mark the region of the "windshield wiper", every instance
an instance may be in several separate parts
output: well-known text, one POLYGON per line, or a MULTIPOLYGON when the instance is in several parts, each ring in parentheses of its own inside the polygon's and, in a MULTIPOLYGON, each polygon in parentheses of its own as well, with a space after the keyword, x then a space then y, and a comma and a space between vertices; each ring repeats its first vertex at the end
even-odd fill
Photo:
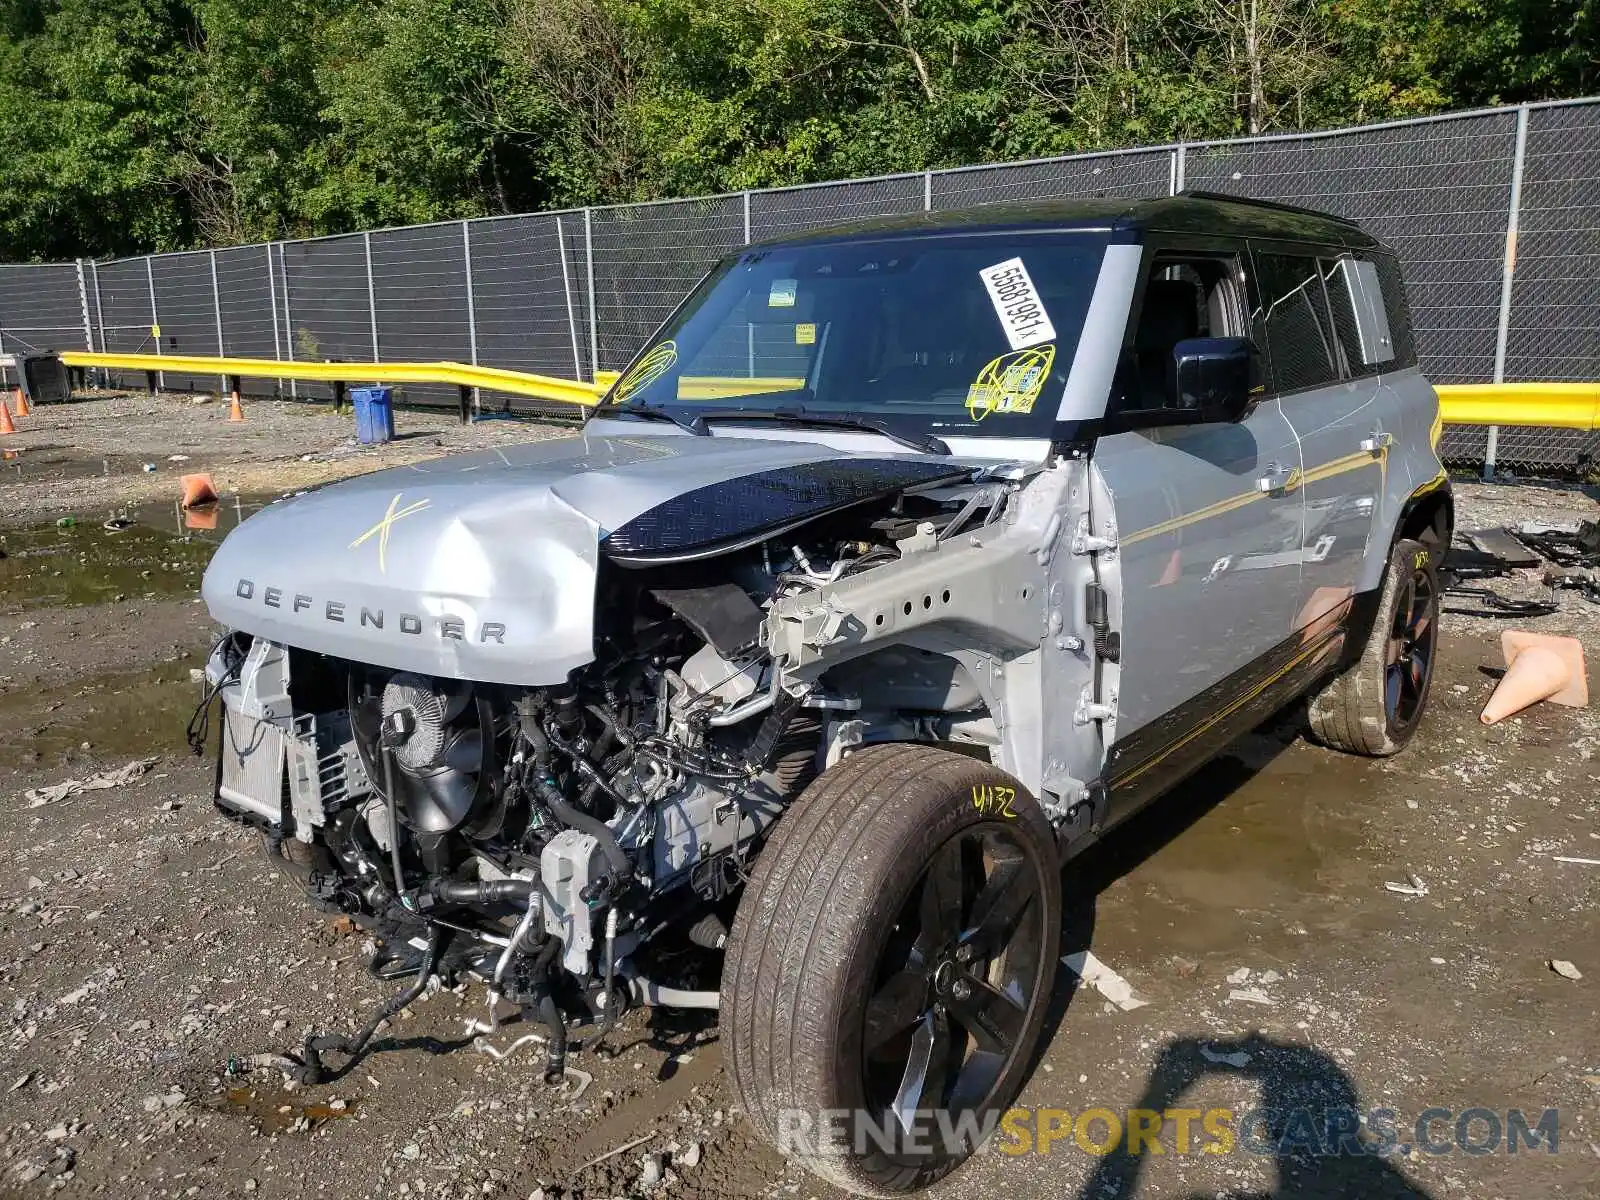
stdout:
POLYGON ((771 410, 739 410, 713 411, 702 415, 702 419, 744 421, 770 420, 774 422, 861 430, 878 433, 901 445, 930 454, 948 455, 952 453, 950 447, 941 439, 930 434, 907 433, 896 430, 880 417, 860 416, 813 412, 800 408, 779 408, 771 410))
POLYGON ((621 414, 629 414, 653 420, 667 420, 696 436, 710 436, 710 431, 702 414, 696 413, 692 418, 681 415, 663 407, 637 404, 616 406, 610 410, 601 410, 601 415, 607 416, 621 414))

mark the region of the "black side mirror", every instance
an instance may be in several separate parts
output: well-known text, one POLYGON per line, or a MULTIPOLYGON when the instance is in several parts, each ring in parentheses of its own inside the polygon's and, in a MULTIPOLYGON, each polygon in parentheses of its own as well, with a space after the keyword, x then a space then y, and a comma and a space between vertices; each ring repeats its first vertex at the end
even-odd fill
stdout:
POLYGON ((1182 339, 1174 346, 1169 384, 1172 406, 1199 422, 1237 422, 1246 416, 1253 402, 1251 391, 1257 350, 1251 339, 1235 337, 1182 339))

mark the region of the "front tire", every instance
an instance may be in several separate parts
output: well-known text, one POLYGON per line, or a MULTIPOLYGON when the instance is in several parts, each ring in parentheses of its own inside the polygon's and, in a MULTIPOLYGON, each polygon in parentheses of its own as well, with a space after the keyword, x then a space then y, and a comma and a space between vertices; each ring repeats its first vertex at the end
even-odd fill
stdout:
POLYGON ((858 1194, 888 1196, 923 1188, 968 1158, 1021 1089, 1049 1004, 1060 940, 1060 875, 1053 832, 1035 800, 1009 776, 981 760, 923 745, 893 744, 860 750, 820 776, 795 803, 763 852, 737 913, 727 951, 721 1012, 728 1069, 737 1101, 763 1137, 825 1179, 858 1194))
POLYGON ((1332 748, 1372 757, 1390 756, 1403 748, 1413 736, 1425 711, 1433 674, 1440 608, 1437 550, 1418 541, 1403 539, 1396 542, 1386 569, 1376 617, 1360 658, 1312 695, 1307 710, 1315 740, 1332 748))

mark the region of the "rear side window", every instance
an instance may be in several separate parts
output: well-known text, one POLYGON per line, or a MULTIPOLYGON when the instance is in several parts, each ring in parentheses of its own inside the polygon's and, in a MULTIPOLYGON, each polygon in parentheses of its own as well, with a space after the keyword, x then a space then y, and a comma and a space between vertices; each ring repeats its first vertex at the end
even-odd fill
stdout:
POLYGON ((1268 355, 1274 391, 1287 392, 1336 383, 1341 375, 1337 336, 1323 281, 1322 262, 1315 256, 1257 252, 1254 257, 1260 306, 1255 319, 1255 338, 1268 355))
POLYGON ((1417 361, 1409 307, 1399 265, 1394 255, 1384 251, 1364 252, 1360 256, 1375 265, 1386 312, 1394 354, 1392 363, 1385 365, 1384 370, 1397 370, 1415 366, 1417 361))
POLYGON ((1393 342, 1376 265, 1370 261, 1358 260, 1348 254, 1334 258, 1324 258, 1321 263, 1325 288, 1339 350, 1343 353, 1345 375, 1351 377, 1367 376, 1389 368, 1394 358, 1393 342))

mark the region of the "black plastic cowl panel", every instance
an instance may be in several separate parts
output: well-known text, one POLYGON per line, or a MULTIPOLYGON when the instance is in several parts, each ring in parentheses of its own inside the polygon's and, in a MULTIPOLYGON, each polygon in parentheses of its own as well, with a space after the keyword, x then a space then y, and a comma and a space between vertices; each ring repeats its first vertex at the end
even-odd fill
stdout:
POLYGON ((790 466, 762 471, 688 491, 642 513, 610 533, 601 543, 602 552, 619 563, 640 565, 690 560, 728 551, 778 533, 829 513, 887 496, 906 488, 960 480, 969 477, 972 469, 944 461, 906 458, 847 458, 790 466))

